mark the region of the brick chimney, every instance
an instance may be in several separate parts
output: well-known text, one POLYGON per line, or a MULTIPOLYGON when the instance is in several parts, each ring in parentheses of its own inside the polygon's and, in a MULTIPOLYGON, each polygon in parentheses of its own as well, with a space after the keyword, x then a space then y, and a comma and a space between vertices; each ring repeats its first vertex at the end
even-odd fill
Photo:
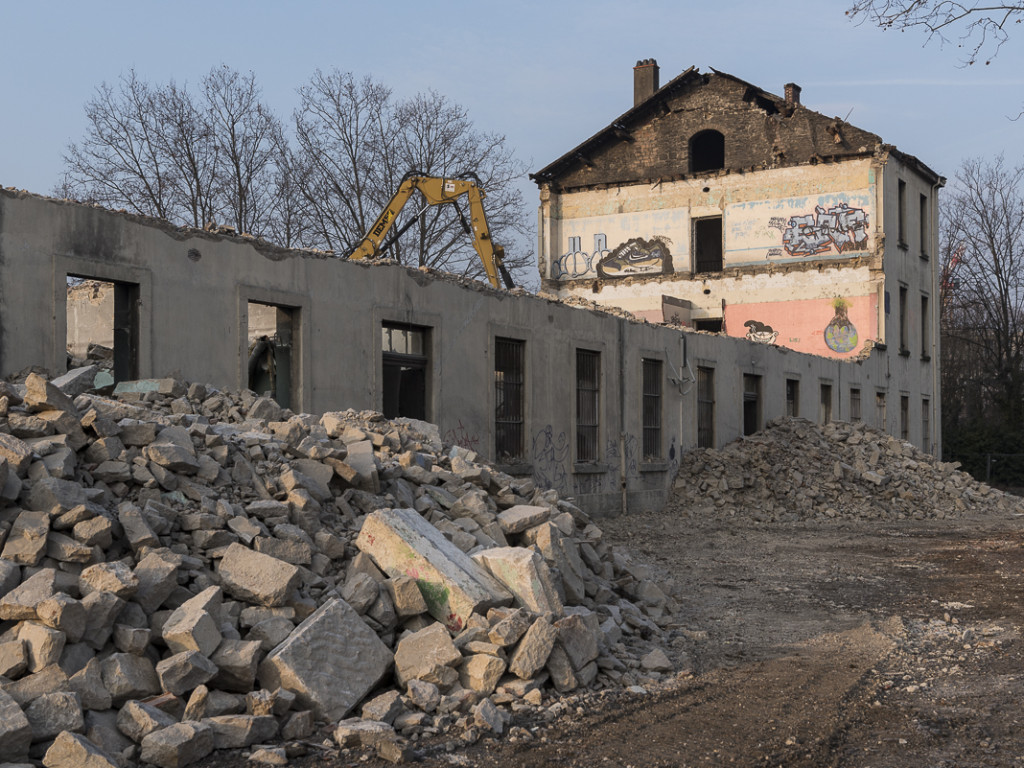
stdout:
POLYGON ((653 95, 659 88, 659 68, 654 58, 650 59, 639 60, 634 68, 634 106, 638 105, 653 95))
POLYGON ((787 111, 792 112, 796 106, 800 105, 800 101, 801 87, 794 83, 787 83, 785 86, 785 100, 787 111))

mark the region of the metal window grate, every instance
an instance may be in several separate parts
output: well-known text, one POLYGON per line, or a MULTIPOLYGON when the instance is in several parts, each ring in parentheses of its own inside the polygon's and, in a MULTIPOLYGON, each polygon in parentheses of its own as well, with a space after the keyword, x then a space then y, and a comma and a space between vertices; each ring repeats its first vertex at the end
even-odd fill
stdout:
POLYGON ((695 273, 722 271, 723 266, 722 221, 721 217, 696 219, 693 224, 693 249, 695 256, 695 273))
POLYGON ((901 396, 900 401, 900 435, 902 440, 909 440, 909 396, 901 396))
POLYGON ((922 400, 922 442, 923 448, 927 451, 931 450, 930 410, 930 400, 926 398, 922 400))
POLYGON ((862 419, 861 400, 861 390, 858 388, 850 388, 850 417, 851 421, 859 421, 862 419))
POLYGON ((799 417, 799 380, 793 379, 786 379, 786 413, 788 417, 799 417))
POLYGON ((576 350, 576 440, 577 448, 576 461, 598 461, 599 415, 600 353, 586 350, 576 350))
POLYGON ((642 407, 643 429, 643 459, 648 461, 662 458, 662 361, 653 359, 642 359, 643 395, 642 407))
POLYGON ((698 424, 697 431, 697 439, 698 447, 707 448, 713 448, 715 440, 714 435, 714 412, 715 408, 714 387, 714 369, 710 368, 699 367, 697 371, 697 397, 698 409, 697 420, 698 424))
POLYGON ((495 338, 495 455, 500 460, 516 460, 524 458, 524 436, 525 414, 524 402, 525 361, 525 341, 502 338, 495 338))

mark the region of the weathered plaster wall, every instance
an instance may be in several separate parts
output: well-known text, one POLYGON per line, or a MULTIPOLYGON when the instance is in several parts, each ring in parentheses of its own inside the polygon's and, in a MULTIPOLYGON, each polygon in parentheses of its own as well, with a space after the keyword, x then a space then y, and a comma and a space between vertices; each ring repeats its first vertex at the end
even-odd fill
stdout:
POLYGON ((67 275, 79 275, 138 286, 138 376, 173 376, 225 388, 241 388, 247 380, 248 302, 275 304, 291 311, 294 337, 292 387, 296 411, 382 408, 381 324, 387 320, 429 327, 428 418, 438 423, 445 438, 490 457, 494 452, 494 337, 521 339, 526 344, 526 451, 516 470, 575 497, 595 514, 621 511, 624 488, 628 509, 655 508, 665 500, 680 454, 697 443, 697 399, 692 377, 698 366, 715 369, 715 445, 723 445, 742 434, 743 372, 762 377, 761 422, 785 414, 785 379, 801 379, 801 413, 814 417, 821 382, 833 385, 835 418, 848 418, 851 387, 862 389, 864 419, 875 424, 868 393, 888 388, 887 358, 876 354, 856 362, 844 362, 730 338, 638 323, 536 297, 510 294, 394 266, 351 262, 257 246, 250 241, 176 229, 164 224, 89 207, 0 190, 0 375, 5 376, 33 365, 63 371, 67 322, 67 275), (598 460, 577 462, 574 359, 577 348, 600 352, 600 416, 598 460), (642 359, 663 361, 662 457, 645 463, 637 448, 642 434, 642 359))

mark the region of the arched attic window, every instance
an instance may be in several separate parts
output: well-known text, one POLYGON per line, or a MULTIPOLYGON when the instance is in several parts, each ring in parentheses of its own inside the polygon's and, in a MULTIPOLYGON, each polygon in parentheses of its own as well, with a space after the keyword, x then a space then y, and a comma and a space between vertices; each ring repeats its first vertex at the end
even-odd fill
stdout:
POLYGON ((691 137, 689 145, 690 169, 691 173, 697 173, 715 170, 724 169, 724 135, 715 130, 709 129, 697 133, 691 137))

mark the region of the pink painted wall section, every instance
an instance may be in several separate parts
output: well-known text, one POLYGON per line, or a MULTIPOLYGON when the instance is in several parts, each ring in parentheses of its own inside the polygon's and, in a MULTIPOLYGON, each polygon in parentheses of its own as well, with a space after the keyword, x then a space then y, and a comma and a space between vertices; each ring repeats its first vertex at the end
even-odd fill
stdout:
POLYGON ((877 316, 877 295, 873 293, 869 295, 844 297, 845 306, 835 307, 835 299, 815 299, 774 302, 725 305, 725 329, 728 335, 789 348, 801 352, 831 357, 852 357, 858 354, 868 340, 878 339, 877 316))

